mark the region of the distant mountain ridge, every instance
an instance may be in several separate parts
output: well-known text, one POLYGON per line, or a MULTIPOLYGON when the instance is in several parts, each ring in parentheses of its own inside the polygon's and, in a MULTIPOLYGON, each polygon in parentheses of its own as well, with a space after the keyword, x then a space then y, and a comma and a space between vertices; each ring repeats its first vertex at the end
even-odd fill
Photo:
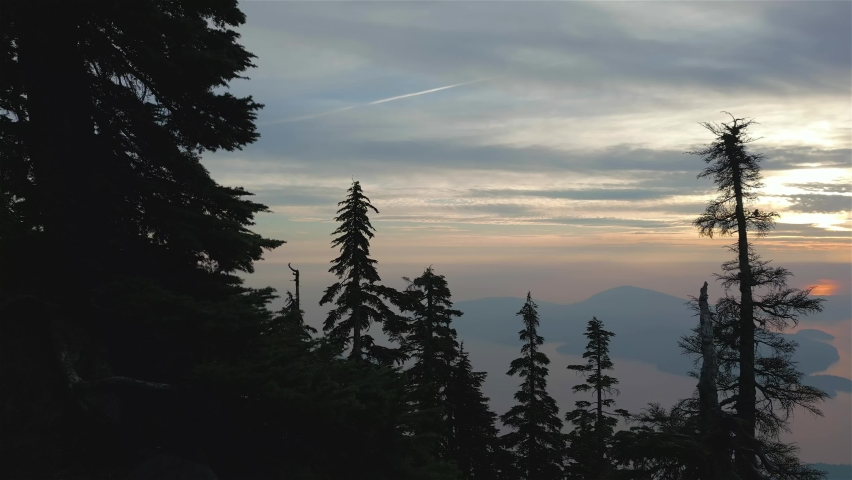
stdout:
MULTIPOLYGON (((678 343, 682 336, 688 335, 697 322, 696 314, 687 306, 687 300, 652 290, 630 286, 621 286, 598 293, 582 301, 566 304, 538 301, 541 324, 539 331, 546 341, 564 343, 557 349, 560 353, 580 355, 587 341, 583 335, 587 323, 593 316, 604 322, 607 328, 616 334, 611 343, 610 356, 653 364, 662 372, 685 375, 693 368, 693 360, 681 353, 678 343)), ((525 299, 511 297, 493 297, 474 300, 456 302, 455 306, 465 314, 452 322, 461 338, 519 347, 518 332, 521 326, 516 314, 523 304, 525 299)), ((798 362, 800 370, 807 375, 825 370, 840 359, 837 349, 828 343, 833 337, 825 332, 808 328, 801 333, 786 335, 800 344, 794 359, 798 362)), ((850 296, 826 297, 824 313, 803 318, 801 323, 805 325, 812 321, 837 322, 852 318, 852 305, 850 296)), ((852 380, 838 376, 821 375, 807 378, 804 382, 823 389, 833 396, 838 391, 852 392, 852 380)))

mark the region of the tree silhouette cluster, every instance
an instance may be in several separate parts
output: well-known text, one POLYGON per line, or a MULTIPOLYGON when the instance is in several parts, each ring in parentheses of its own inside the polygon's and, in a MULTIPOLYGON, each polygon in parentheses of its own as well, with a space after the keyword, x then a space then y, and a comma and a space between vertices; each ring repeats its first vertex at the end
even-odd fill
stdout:
POLYGON ((701 235, 737 235, 733 260, 722 265, 723 297, 711 307, 705 285, 695 302, 700 324, 680 345, 701 364, 696 395, 667 409, 655 404, 636 415, 614 408, 617 382, 609 354, 610 333, 596 317, 588 321, 585 363, 566 366, 584 379, 572 389, 577 400, 563 418, 548 390, 549 357, 543 353, 537 306, 529 293, 521 310, 520 357, 510 363, 508 375, 521 377, 515 405, 498 417, 483 392, 486 374, 477 370, 452 324, 464 313, 454 308, 447 278, 429 267, 400 290, 382 284, 369 244, 376 234, 369 215, 380 213, 355 180, 338 208, 331 246, 339 252, 328 271, 336 277, 319 302, 331 307, 319 333, 305 317, 300 290, 300 271, 290 266, 296 282, 295 295, 287 290, 281 311, 270 311, 276 290, 243 285, 264 253, 286 243, 252 232, 255 215, 269 210, 243 189, 216 184, 200 161, 203 153, 241 149, 258 138, 254 121, 261 104, 223 89, 252 65, 253 56, 240 45, 236 28, 246 22, 236 0, 199 1, 63 2, 11 0, 0 4, 0 471, 3 478, 125 479, 182 478, 331 480, 344 478, 449 480, 664 479, 816 479, 821 474, 798 462, 795 446, 780 441, 796 408, 816 413, 826 393, 804 385, 791 357, 797 345, 778 334, 806 314, 821 310, 820 302, 786 284, 791 272, 760 258, 747 233, 767 235, 777 214, 750 208, 759 195, 761 156, 747 151, 749 120, 735 118, 723 125, 705 124, 716 140, 698 152, 708 165, 699 176, 713 179, 720 194, 694 223, 701 235))

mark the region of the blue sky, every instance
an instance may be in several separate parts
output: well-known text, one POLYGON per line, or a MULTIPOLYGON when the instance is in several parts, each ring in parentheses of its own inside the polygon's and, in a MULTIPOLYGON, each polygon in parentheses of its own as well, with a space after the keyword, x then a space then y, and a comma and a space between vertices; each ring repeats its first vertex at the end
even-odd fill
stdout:
MULTIPOLYGON (((333 278, 326 270, 335 253, 329 247, 334 211, 354 177, 381 213, 371 218, 378 232, 371 246, 385 284, 402 287, 402 276, 416 275, 430 264, 447 277, 458 300, 507 295, 522 297, 529 289, 541 300, 567 304, 619 285, 635 285, 682 297, 694 295, 728 257, 728 238, 700 239, 690 223, 714 194, 711 181, 695 179, 704 163, 686 152, 711 141, 713 136, 697 123, 729 120, 721 110, 756 119, 754 150, 765 154, 765 187, 758 207, 781 213, 775 233, 755 241, 759 253, 794 272, 793 287, 819 286, 820 294, 850 293, 852 167, 852 5, 848 2, 745 1, 691 2, 330 2, 244 1, 247 23, 241 30, 243 44, 257 56, 255 69, 231 86, 233 94, 252 95, 266 106, 258 117, 260 141, 242 151, 206 155, 204 163, 219 183, 244 186, 273 211, 257 218, 257 231, 289 242, 265 257, 248 284, 291 289, 288 261, 302 270, 304 305, 313 305, 333 278), (379 103, 374 102, 459 84, 464 85, 379 103)), ((307 311, 319 323, 325 311, 314 305, 307 311)))

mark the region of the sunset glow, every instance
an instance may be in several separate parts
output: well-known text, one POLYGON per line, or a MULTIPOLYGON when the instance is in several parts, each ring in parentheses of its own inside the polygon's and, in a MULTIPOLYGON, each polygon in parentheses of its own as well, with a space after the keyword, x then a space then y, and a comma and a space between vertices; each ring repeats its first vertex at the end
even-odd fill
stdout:
POLYGON ((828 296, 837 294, 839 285, 836 281, 825 279, 820 279, 820 283, 814 287, 811 293, 818 296, 828 296))

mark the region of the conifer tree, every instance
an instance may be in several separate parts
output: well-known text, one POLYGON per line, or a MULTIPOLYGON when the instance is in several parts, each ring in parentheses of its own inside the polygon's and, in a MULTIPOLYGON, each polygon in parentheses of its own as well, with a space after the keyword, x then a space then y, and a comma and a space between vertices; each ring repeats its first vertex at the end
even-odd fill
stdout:
MULTIPOLYGON (((732 122, 719 125, 708 123, 701 124, 716 136, 715 141, 701 150, 689 152, 703 157, 708 166, 699 174, 699 178, 711 177, 720 193, 719 197, 709 202, 705 212, 694 221, 700 235, 712 237, 717 234, 737 236, 737 241, 731 248, 737 259, 724 264, 720 278, 726 291, 725 297, 717 303, 716 314, 722 325, 719 340, 735 352, 720 352, 719 359, 735 357, 734 362, 719 362, 725 374, 720 376, 720 382, 725 385, 735 384, 727 393, 733 406, 742 428, 739 434, 742 442, 750 443, 759 435, 767 434, 777 443, 777 434, 784 420, 774 414, 779 406, 788 416, 796 405, 815 412, 814 404, 824 397, 818 390, 802 387, 790 357, 795 346, 781 340, 772 330, 779 331, 797 322, 799 315, 821 310, 820 301, 808 298, 810 290, 801 291, 787 287, 786 278, 791 274, 786 269, 769 267, 755 252, 748 236, 749 230, 759 237, 767 235, 773 227, 777 213, 748 208, 748 204, 757 200, 762 177, 760 165, 763 155, 749 152, 745 144, 755 141, 747 135, 747 130, 755 121, 732 117, 732 122), (775 352, 760 359, 760 344, 775 352), (732 287, 738 290, 738 296, 731 293, 732 287), (761 378, 771 385, 761 384, 761 378)), ((753 447, 737 450, 737 471, 747 478, 761 478, 761 470, 772 472, 778 468, 764 456, 758 463, 753 447)))
POLYGON ((281 336, 289 338, 296 338, 300 341, 311 341, 312 335, 317 333, 316 329, 304 322, 304 311, 298 308, 298 303, 292 293, 289 290, 285 292, 286 297, 284 306, 279 310, 270 323, 270 327, 267 334, 281 336))
POLYGON ((568 451, 569 462, 566 466, 566 471, 572 479, 585 480, 606 478, 611 465, 610 454, 614 430, 618 423, 618 417, 627 417, 627 411, 620 409, 609 411, 614 405, 613 396, 618 394, 617 379, 603 372, 613 369, 613 364, 608 355, 610 338, 615 334, 605 330, 602 322, 594 317, 588 323, 586 334, 588 341, 583 357, 588 363, 579 365, 570 365, 566 368, 586 377, 586 382, 572 387, 574 393, 593 393, 593 401, 579 400, 575 402, 576 408, 566 414, 566 420, 574 425, 574 430, 567 435, 570 444, 568 451))
POLYGON ((304 312, 301 308, 300 297, 300 283, 299 270, 293 268, 288 264, 294 275, 296 284, 296 293, 295 297, 288 289, 285 293, 285 304, 275 317, 273 317, 267 334, 282 337, 294 338, 299 341, 308 342, 312 339, 312 335, 317 333, 316 329, 311 326, 306 324, 304 320, 304 312))
POLYGON ((776 213, 749 209, 746 205, 757 200, 761 183, 760 162, 764 156, 748 152, 745 145, 753 141, 745 131, 756 122, 732 117, 732 123, 719 125, 703 123, 717 138, 712 144, 694 153, 703 156, 708 166, 698 177, 712 177, 722 195, 709 203, 706 210, 694 223, 701 235, 737 235, 737 241, 730 249, 736 258, 722 264, 722 273, 717 275, 726 292, 712 311, 705 304, 706 288, 693 307, 700 312, 704 331, 697 327, 694 335, 684 338, 681 345, 685 352, 703 361, 702 374, 698 396, 680 401, 668 411, 656 405, 637 417, 638 426, 620 436, 626 451, 633 451, 631 462, 647 471, 667 472, 668 478, 714 478, 735 475, 743 479, 787 478, 806 479, 821 478, 821 473, 801 463, 796 456, 797 448, 780 440, 779 433, 789 429, 789 418, 797 407, 821 416, 817 404, 827 396, 824 392, 801 384, 802 373, 796 369, 792 356, 797 345, 778 333, 797 323, 799 316, 822 310, 820 300, 809 298, 810 289, 803 291, 788 287, 787 279, 791 274, 787 269, 771 266, 756 253, 748 237, 749 230, 762 237, 773 228, 776 213), (707 378, 716 377, 716 394, 722 398, 715 405, 718 429, 707 429, 708 398, 712 399, 707 378), (721 471, 706 468, 705 459, 710 458, 729 458, 733 453, 734 463, 716 462, 721 471), (706 371, 714 362, 718 371, 714 376, 706 371), (707 329, 712 330, 711 345, 707 344, 707 329), (713 359, 707 356, 707 349, 713 347, 713 359))
POLYGON ((754 353, 755 307, 752 293, 753 275, 748 256, 749 246, 748 232, 752 231, 758 236, 766 235, 772 226, 776 213, 747 209, 747 204, 756 200, 757 190, 762 186, 759 162, 765 157, 748 151, 746 145, 754 140, 747 135, 747 130, 755 121, 731 117, 733 122, 720 124, 702 123, 717 138, 705 148, 690 153, 702 156, 707 166, 697 178, 711 177, 721 195, 709 202, 704 213, 693 222, 701 236, 728 235, 737 235, 736 251, 741 308, 738 335, 740 376, 738 381, 737 414, 742 420, 747 434, 754 435, 756 427, 756 395, 754 353))
POLYGON ((341 224, 331 235, 340 235, 332 240, 332 247, 339 247, 340 255, 331 262, 332 266, 329 270, 341 280, 326 289, 319 305, 334 302, 335 307, 328 314, 323 328, 330 341, 342 348, 351 347, 349 358, 357 360, 367 359, 389 364, 402 361, 405 357, 399 350, 376 344, 373 337, 367 333, 372 323, 379 323, 392 340, 400 341, 405 326, 402 318, 391 310, 387 303, 403 303, 395 289, 375 284, 381 280, 376 269, 377 260, 370 258, 369 241, 375 236, 368 215, 369 210, 379 213, 364 194, 358 181, 353 181, 346 199, 338 203, 340 207, 334 220, 341 224))
POLYGON ((461 316, 462 312, 452 308, 451 293, 444 275, 436 275, 430 265, 420 277, 413 280, 403 277, 408 283, 406 305, 402 309, 411 311, 413 317, 409 323, 402 347, 407 357, 414 358, 414 363, 406 372, 409 379, 414 401, 413 407, 421 413, 423 434, 428 431, 440 437, 441 450, 446 451, 446 393, 447 385, 453 373, 453 364, 458 354, 458 343, 456 339, 456 332, 451 326, 452 318, 461 316))
POLYGON ((547 356, 539 350, 544 340, 537 332, 539 321, 537 306, 528 292, 525 304, 517 314, 523 318, 524 328, 518 333, 523 344, 521 357, 512 361, 507 375, 520 375, 524 380, 514 398, 519 402, 501 417, 502 422, 513 431, 504 435, 503 439, 507 448, 515 453, 517 466, 523 480, 553 480, 562 478, 562 462, 565 446, 565 438, 561 431, 563 423, 559 417, 557 403, 546 391, 549 360, 547 356))
POLYGON ((496 424, 497 415, 490 409, 489 398, 484 396, 481 389, 486 377, 486 372, 475 372, 462 342, 458 350, 458 354, 453 364, 446 391, 447 423, 449 430, 447 451, 449 459, 454 460, 464 479, 494 479, 498 478, 499 456, 503 453, 500 447, 496 424))

